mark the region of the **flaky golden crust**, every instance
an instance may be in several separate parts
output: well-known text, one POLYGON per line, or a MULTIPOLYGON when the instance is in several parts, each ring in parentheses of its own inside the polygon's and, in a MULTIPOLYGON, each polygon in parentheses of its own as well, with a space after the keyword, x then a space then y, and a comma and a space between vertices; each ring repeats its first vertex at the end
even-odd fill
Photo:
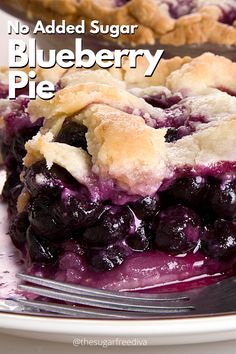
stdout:
POLYGON ((218 122, 215 126, 210 126, 206 129, 201 130, 194 134, 181 139, 174 144, 171 145, 168 151, 168 157, 170 161, 175 160, 174 164, 176 168, 184 165, 196 167, 197 166, 210 166, 222 161, 226 161, 235 162, 236 160, 235 138, 236 134, 236 114, 231 116, 230 115, 230 120, 218 122))
POLYGON ((67 170, 79 181, 89 186, 90 180, 95 177, 105 181, 110 180, 122 190, 130 194, 146 196, 155 193, 165 179, 171 177, 176 168, 188 165, 193 168, 199 165, 207 166, 222 161, 236 161, 235 139, 236 133, 236 64, 225 58, 207 53, 197 58, 175 58, 168 60, 162 60, 151 81, 141 79, 141 75, 136 75, 137 71, 145 72, 146 63, 141 59, 137 69, 128 69, 127 62, 123 69, 106 71, 100 70, 78 71, 70 70, 61 78, 62 88, 51 101, 36 100, 31 102, 28 108, 32 121, 44 115, 46 121, 40 134, 26 145, 27 151, 25 162, 27 167, 44 157, 50 167, 55 162, 67 170), (162 93, 168 97, 178 96, 180 101, 175 107, 177 113, 176 120, 184 114, 188 117, 204 117, 196 120, 193 132, 171 144, 166 141, 167 128, 161 128, 171 115, 167 110, 153 107, 145 101, 143 97, 162 93), (80 149, 57 143, 54 139, 60 131, 65 119, 70 119, 87 127, 88 131, 86 135, 88 154, 80 149))
POLYGON ((236 74, 236 63, 235 63, 224 57, 216 56, 210 53, 206 53, 192 61, 188 65, 184 65, 178 70, 172 72, 169 76, 166 81, 166 86, 173 91, 180 91, 186 90, 189 95, 190 90, 192 94, 200 94, 207 90, 211 88, 227 88, 229 91, 236 92, 236 84, 235 80, 236 74))
POLYGON ((161 185, 162 181, 166 174, 167 167, 165 161, 166 150, 164 137, 166 133, 166 129, 154 129, 146 125, 144 119, 140 117, 122 112, 108 106, 100 105, 91 105, 85 111, 80 118, 83 124, 89 129, 86 137, 88 144, 88 151, 92 155, 93 167, 93 171, 103 179, 111 179, 117 182, 123 190, 130 191, 134 194, 145 195, 155 193, 157 187, 161 185))
POLYGON ((158 39, 161 44, 169 44, 177 46, 188 44, 193 44, 212 43, 221 45, 236 46, 236 20, 231 26, 220 22, 221 17, 224 15, 224 2, 226 7, 231 0, 223 0, 222 3, 215 1, 208 1, 204 4, 201 0, 196 1, 197 5, 193 12, 189 14, 181 16, 176 19, 171 17, 169 9, 165 1, 159 0, 131 0, 124 5, 119 7, 115 6, 115 0, 82 0, 78 1, 74 0, 9 0, 19 7, 19 2, 27 12, 30 19, 41 18, 46 21, 66 19, 70 23, 77 23, 82 19, 87 20, 88 24, 94 19, 99 20, 101 24, 138 24, 139 28, 134 35, 121 35, 118 41, 122 42, 130 42, 135 45, 146 44, 152 44, 158 39))

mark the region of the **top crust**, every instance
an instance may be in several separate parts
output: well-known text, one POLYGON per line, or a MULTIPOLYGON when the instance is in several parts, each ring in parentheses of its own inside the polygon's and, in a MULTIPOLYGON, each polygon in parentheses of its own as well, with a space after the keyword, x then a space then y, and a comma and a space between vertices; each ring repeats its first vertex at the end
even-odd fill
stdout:
POLYGON ((130 191, 134 194, 142 195, 153 194, 161 184, 163 179, 167 175, 166 152, 165 139, 166 129, 154 129, 146 125, 143 118, 122 112, 108 106, 100 105, 91 105, 82 113, 80 118, 84 125, 88 128, 87 139, 89 152, 92 156, 93 166, 93 171, 103 179, 111 179, 117 182, 123 190, 130 191))
MULTIPOLYGON (((72 175, 87 186, 94 177, 104 181, 111 181, 121 189, 129 194, 145 196, 154 194, 161 185, 164 179, 170 178, 175 172, 176 168, 188 166, 194 168, 205 166, 209 167, 219 162, 236 160, 235 138, 236 134, 236 64, 222 57, 207 53, 195 59, 187 58, 183 59, 177 58, 162 61, 157 69, 160 75, 154 74, 152 81, 153 86, 149 86, 147 80, 141 81, 141 74, 137 80, 137 87, 130 89, 130 82, 134 83, 135 73, 139 71, 139 67, 133 71, 128 69, 112 72, 116 78, 107 71, 75 71, 68 72, 61 79, 65 87, 56 93, 55 99, 48 101, 38 99, 30 102, 28 109, 33 120, 45 116, 44 126, 38 137, 27 143, 26 147, 28 152, 25 159, 26 167, 43 158, 47 160, 48 165, 56 163, 68 170, 72 175), (181 108, 187 109, 188 116, 198 117, 204 117, 203 121, 196 121, 194 133, 172 143, 166 143, 165 138, 167 128, 157 129, 157 125, 163 126, 163 122, 168 118, 168 111, 153 107, 142 98, 146 94, 151 95, 157 93, 163 93, 167 95, 178 95, 181 100, 172 110, 177 110, 177 117, 183 114, 181 108), (59 132, 65 119, 71 119, 79 124, 84 124, 88 130, 86 137, 89 155, 77 148, 70 149, 67 145, 54 142, 54 138, 59 132), (58 158, 61 150, 63 158, 58 158), (227 92, 222 92, 222 88, 227 92)), ((141 72, 146 64, 142 61, 140 67, 141 72)))
POLYGON ((236 64, 224 57, 215 56, 210 53, 206 53, 201 56, 197 58, 187 65, 182 66, 180 70, 172 72, 166 81, 166 85, 170 90, 175 91, 187 91, 185 92, 192 95, 197 94, 201 94, 205 91, 214 88, 227 88, 229 91, 236 92, 236 83, 235 79, 236 75, 236 64))
POLYGON ((221 122, 215 126, 211 126, 190 136, 188 136, 178 141, 174 144, 171 144, 168 150, 168 157, 170 161, 174 161, 174 167, 191 166, 194 168, 198 166, 209 166, 214 165, 221 161, 226 161, 235 162, 236 160, 235 138, 236 134, 236 115, 230 116, 230 121, 225 121, 221 122))
POLYGON ((65 19, 69 23, 78 23, 81 19, 85 19, 88 24, 94 19, 99 20, 101 24, 112 24, 125 25, 138 24, 139 28, 134 35, 121 35, 117 40, 122 43, 129 42, 136 45, 145 44, 154 44, 157 39, 163 44, 169 44, 177 46, 188 44, 194 44, 211 43, 219 45, 236 46, 236 20, 231 26, 220 22, 221 17, 224 16, 224 11, 235 11, 236 7, 233 0, 196 0, 194 10, 188 14, 184 14, 176 19, 171 17, 168 3, 172 3, 175 6, 179 6, 175 0, 130 0, 125 5, 118 7, 115 0, 51 0, 8 0, 7 3, 11 2, 14 6, 26 8, 29 18, 38 18, 38 13, 43 20, 50 22, 53 18, 58 21, 65 19))

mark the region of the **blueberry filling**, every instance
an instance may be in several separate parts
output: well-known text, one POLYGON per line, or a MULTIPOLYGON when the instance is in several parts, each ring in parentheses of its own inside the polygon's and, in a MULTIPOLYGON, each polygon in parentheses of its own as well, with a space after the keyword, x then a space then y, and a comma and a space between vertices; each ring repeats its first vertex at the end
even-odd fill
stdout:
POLYGON ((150 104, 154 107, 165 109, 169 108, 181 101, 181 97, 179 95, 169 96, 171 97, 166 96, 163 92, 163 94, 159 94, 147 96, 144 96, 145 101, 150 104))
MULTIPOLYGON (((196 131, 198 125, 209 122, 205 116, 191 114, 188 108, 185 104, 181 102, 182 98, 178 95, 168 96, 164 93, 158 95, 154 95, 144 96, 145 101, 155 107, 164 109, 165 115, 165 119, 160 120, 156 120, 153 124, 155 128, 168 128, 165 138, 167 142, 171 143, 191 134, 196 131)), ((223 92, 227 90, 222 89, 223 92)))
POLYGON ((175 128, 168 128, 168 129, 165 136, 165 140, 167 143, 171 143, 178 140, 178 130, 175 128))
POLYGON ((160 204, 158 196, 155 197, 155 198, 148 196, 146 197, 138 200, 138 201, 130 203, 129 205, 130 207, 133 211, 138 219, 142 220, 146 220, 147 219, 152 218, 159 212, 160 208, 160 204))
POLYGON ((204 230, 202 238, 202 248, 209 257, 221 260, 227 260, 235 257, 236 249, 236 226, 235 222, 220 219, 215 221, 212 225, 207 225, 204 230))
POLYGON ((57 200, 52 197, 50 198, 46 196, 42 195, 38 195, 32 202, 30 207, 29 214, 29 220, 32 227, 35 232, 45 238, 57 242, 64 238, 67 227, 63 219, 63 215, 62 214, 57 200))
POLYGON ((75 147, 79 147, 87 151, 87 142, 85 136, 86 132, 87 134, 87 129, 84 125, 80 125, 75 122, 73 122, 68 120, 64 122, 63 126, 56 140, 58 142, 70 145, 75 147))
POLYGON ((131 0, 115 0, 115 3, 116 7, 120 7, 125 5, 131 0))
POLYGON ((35 233, 32 228, 33 227, 29 227, 26 232, 27 248, 32 262, 43 263, 51 263, 49 264, 56 262, 58 254, 57 249, 54 245, 50 244, 46 239, 43 239, 37 235, 35 233))
POLYGON ((189 176, 187 177, 177 178, 171 186, 163 193, 164 195, 165 202, 170 205, 173 201, 176 203, 180 203, 186 206, 191 207, 197 208, 202 206, 201 205, 204 200, 210 186, 207 179, 204 177, 199 176, 193 177, 189 176))
POLYGON ((126 257, 126 252, 124 248, 120 246, 115 245, 105 250, 101 250, 91 251, 88 255, 89 260, 90 258, 90 263, 94 270, 100 272, 109 271, 122 264, 124 261, 126 257))
POLYGON ((179 254, 192 250, 196 247, 199 242, 201 234, 201 221, 199 216, 192 210, 181 205, 177 205, 169 208, 162 211, 158 217, 158 224, 154 231, 155 233, 155 244, 158 249, 168 253, 179 254))
POLYGON ((25 177, 24 175, 25 184, 27 188, 30 192, 32 196, 36 196, 38 194, 51 195, 56 196, 62 191, 64 187, 68 187, 72 190, 78 191, 82 188, 76 180, 64 169, 57 165, 53 165, 51 169, 49 170, 46 165, 46 161, 43 160, 36 163, 30 167, 25 171, 25 177))
POLYGON ((109 245, 114 244, 118 241, 122 241, 129 232, 132 221, 132 215, 129 209, 125 207, 123 207, 116 209, 109 209, 105 211, 98 222, 92 227, 86 229, 83 235, 83 245, 88 248, 99 247, 105 247, 109 245))
POLYGON ((68 224, 72 227, 77 229, 80 228, 88 227, 94 224, 95 220, 99 219, 104 210, 99 202, 93 202, 85 199, 80 196, 78 200, 75 196, 69 196, 65 199, 64 197, 64 211, 63 216, 68 220, 68 224))
POLYGON ((150 246, 150 240, 143 224, 141 224, 133 234, 128 235, 128 236, 126 239, 126 243, 132 251, 138 252, 142 252, 148 250, 150 246))
POLYGON ((228 25, 233 25, 234 21, 236 21, 236 6, 234 7, 229 8, 231 9, 224 10, 223 6, 222 8, 222 12, 223 12, 221 19, 220 17, 220 22, 224 23, 228 25))
MULTIPOLYGON (((152 263, 158 263, 158 268, 163 270, 168 263, 170 268, 183 261, 182 267, 188 269, 188 278, 203 274, 212 275, 231 271, 236 258, 236 190, 235 165, 231 163, 222 163, 208 169, 200 167, 193 172, 187 168, 176 172, 172 179, 164 182, 156 195, 141 197, 127 195, 117 203, 105 192, 95 198, 88 189, 77 181, 64 169, 54 164, 49 170, 44 160, 36 163, 23 171, 24 183, 20 180, 19 175, 23 170, 22 159, 25 153, 24 142, 36 133, 42 124, 42 120, 32 124, 26 111, 28 100, 20 98, 15 103, 15 111, 5 117, 6 126, 3 136, 2 149, 8 173, 8 178, 3 191, 3 197, 8 202, 11 219, 10 235, 13 242, 26 256, 28 263, 37 271, 43 267, 51 278, 55 276, 79 282, 98 277, 105 272, 107 278, 117 270, 122 269, 122 277, 129 276, 137 271, 136 278, 148 279, 145 272, 152 272, 152 263), (23 212, 17 213, 16 207, 17 199, 23 188, 29 195, 29 203, 23 212), (141 255, 150 259, 142 269, 141 255), (198 262, 205 265, 204 269, 196 269, 198 262)), ((168 119, 165 123, 169 127, 165 138, 169 143, 181 138, 181 134, 193 131, 196 123, 205 121, 204 117, 190 117, 185 107, 175 107, 179 97, 165 103, 154 100, 153 105, 165 105, 168 119)), ((67 119, 55 141, 87 150, 86 134, 88 129, 67 119)), ((182 279, 176 268, 172 281, 177 276, 182 279)), ((173 274, 168 270, 164 270, 164 274, 173 274)))
POLYGON ((236 218, 236 180, 231 180, 226 180, 222 181, 216 180, 212 183, 211 188, 208 193, 208 197, 210 206, 216 216, 231 220, 236 218))
MULTIPOLYGON (((197 8, 197 4, 196 0, 165 0, 164 3, 168 5, 169 12, 171 17, 175 19, 177 19, 183 16, 188 15, 194 12, 197 8)), ((219 6, 219 7, 222 11, 222 15, 220 19, 219 20, 223 23, 229 25, 233 25, 233 24, 236 19, 236 7, 229 4, 225 0, 225 5, 223 1, 222 0, 223 4, 218 4, 217 2, 212 4, 213 5, 219 6)))
POLYGON ((236 257, 236 228, 234 223, 236 199, 236 181, 233 174, 228 172, 229 166, 225 165, 219 166, 212 171, 213 177, 206 171, 200 175, 187 170, 168 183, 155 196, 142 198, 121 206, 113 205, 109 200, 93 201, 88 191, 77 182, 73 183, 68 177, 67 172, 55 165, 49 171, 44 160, 37 163, 26 171, 25 186, 30 194, 29 209, 13 218, 10 234, 15 246, 21 249, 27 248, 30 262, 36 265, 45 264, 49 267, 58 268, 62 257, 69 257, 65 248, 65 242, 72 240, 78 244, 79 255, 72 250, 70 265, 84 262, 92 272, 100 273, 110 271, 120 266, 128 259, 132 259, 135 255, 147 252, 162 252, 168 255, 178 256, 197 255, 221 262, 222 269, 227 268, 228 262, 236 257), (207 212, 211 217, 206 218, 207 212), (76 260, 74 264, 72 259, 76 260))
POLYGON ((184 105, 175 105, 170 108, 165 110, 166 118, 165 122, 158 122, 157 128, 165 127, 172 130, 169 131, 169 134, 167 130, 166 140, 171 140, 173 141, 181 139, 185 136, 190 135, 195 132, 198 125, 200 124, 207 123, 207 120, 205 116, 197 115, 199 116, 191 115, 188 110, 184 105))

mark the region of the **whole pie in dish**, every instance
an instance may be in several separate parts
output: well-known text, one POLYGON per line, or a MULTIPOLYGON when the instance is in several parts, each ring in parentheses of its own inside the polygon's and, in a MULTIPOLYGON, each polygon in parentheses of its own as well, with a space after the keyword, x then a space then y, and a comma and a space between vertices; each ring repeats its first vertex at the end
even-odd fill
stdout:
POLYGON ((61 76, 54 99, 47 101, 37 99, 30 102, 26 96, 20 96, 9 104, 5 99, 4 126, 2 133, 2 150, 8 176, 3 195, 9 206, 10 235, 14 244, 22 253, 28 272, 58 280, 113 290, 181 289, 208 284, 216 279, 234 274, 236 257, 236 151, 235 147, 236 125, 236 64, 225 58, 207 53, 195 59, 178 57, 161 61, 153 76, 149 78, 144 77, 147 64, 142 57, 137 68, 130 70, 126 61, 121 69, 103 70, 70 70, 61 76), (24 149, 24 142, 34 135, 27 143, 24 149))
POLYGON ((130 42, 133 44, 154 44, 157 39, 163 44, 169 44, 177 46, 188 44, 194 44, 211 43, 230 46, 236 46, 236 0, 127 0, 18 0, 3 0, 7 5, 11 4, 18 8, 26 10, 29 18, 34 19, 38 19, 40 13, 40 18, 49 23, 53 18, 60 22, 63 18, 69 23, 79 23, 82 19, 86 20, 88 24, 93 20, 99 20, 100 24, 107 25, 117 24, 122 25, 138 24, 139 28, 135 35, 123 35, 116 39, 120 42, 130 42))

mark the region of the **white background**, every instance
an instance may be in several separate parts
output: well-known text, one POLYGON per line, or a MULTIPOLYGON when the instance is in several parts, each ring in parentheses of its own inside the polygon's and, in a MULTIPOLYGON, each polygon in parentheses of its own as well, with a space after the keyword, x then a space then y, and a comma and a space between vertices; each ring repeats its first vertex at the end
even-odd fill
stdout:
MULTIPOLYGON (((73 347, 72 343, 70 344, 60 344, 35 340, 20 338, 0 333, 0 353, 3 354, 46 354, 51 353, 60 354, 83 353, 89 353, 93 352, 95 354, 103 353, 112 354, 130 354, 134 353, 167 354, 232 354, 236 353, 236 341, 230 342, 215 343, 209 344, 168 347, 137 347, 139 348, 131 347, 128 348, 124 347, 103 348, 93 347, 73 347)), ((0 65, 7 65, 8 57, 8 50, 7 21, 8 17, 4 13, 0 11, 0 24, 1 42, 0 65)))

